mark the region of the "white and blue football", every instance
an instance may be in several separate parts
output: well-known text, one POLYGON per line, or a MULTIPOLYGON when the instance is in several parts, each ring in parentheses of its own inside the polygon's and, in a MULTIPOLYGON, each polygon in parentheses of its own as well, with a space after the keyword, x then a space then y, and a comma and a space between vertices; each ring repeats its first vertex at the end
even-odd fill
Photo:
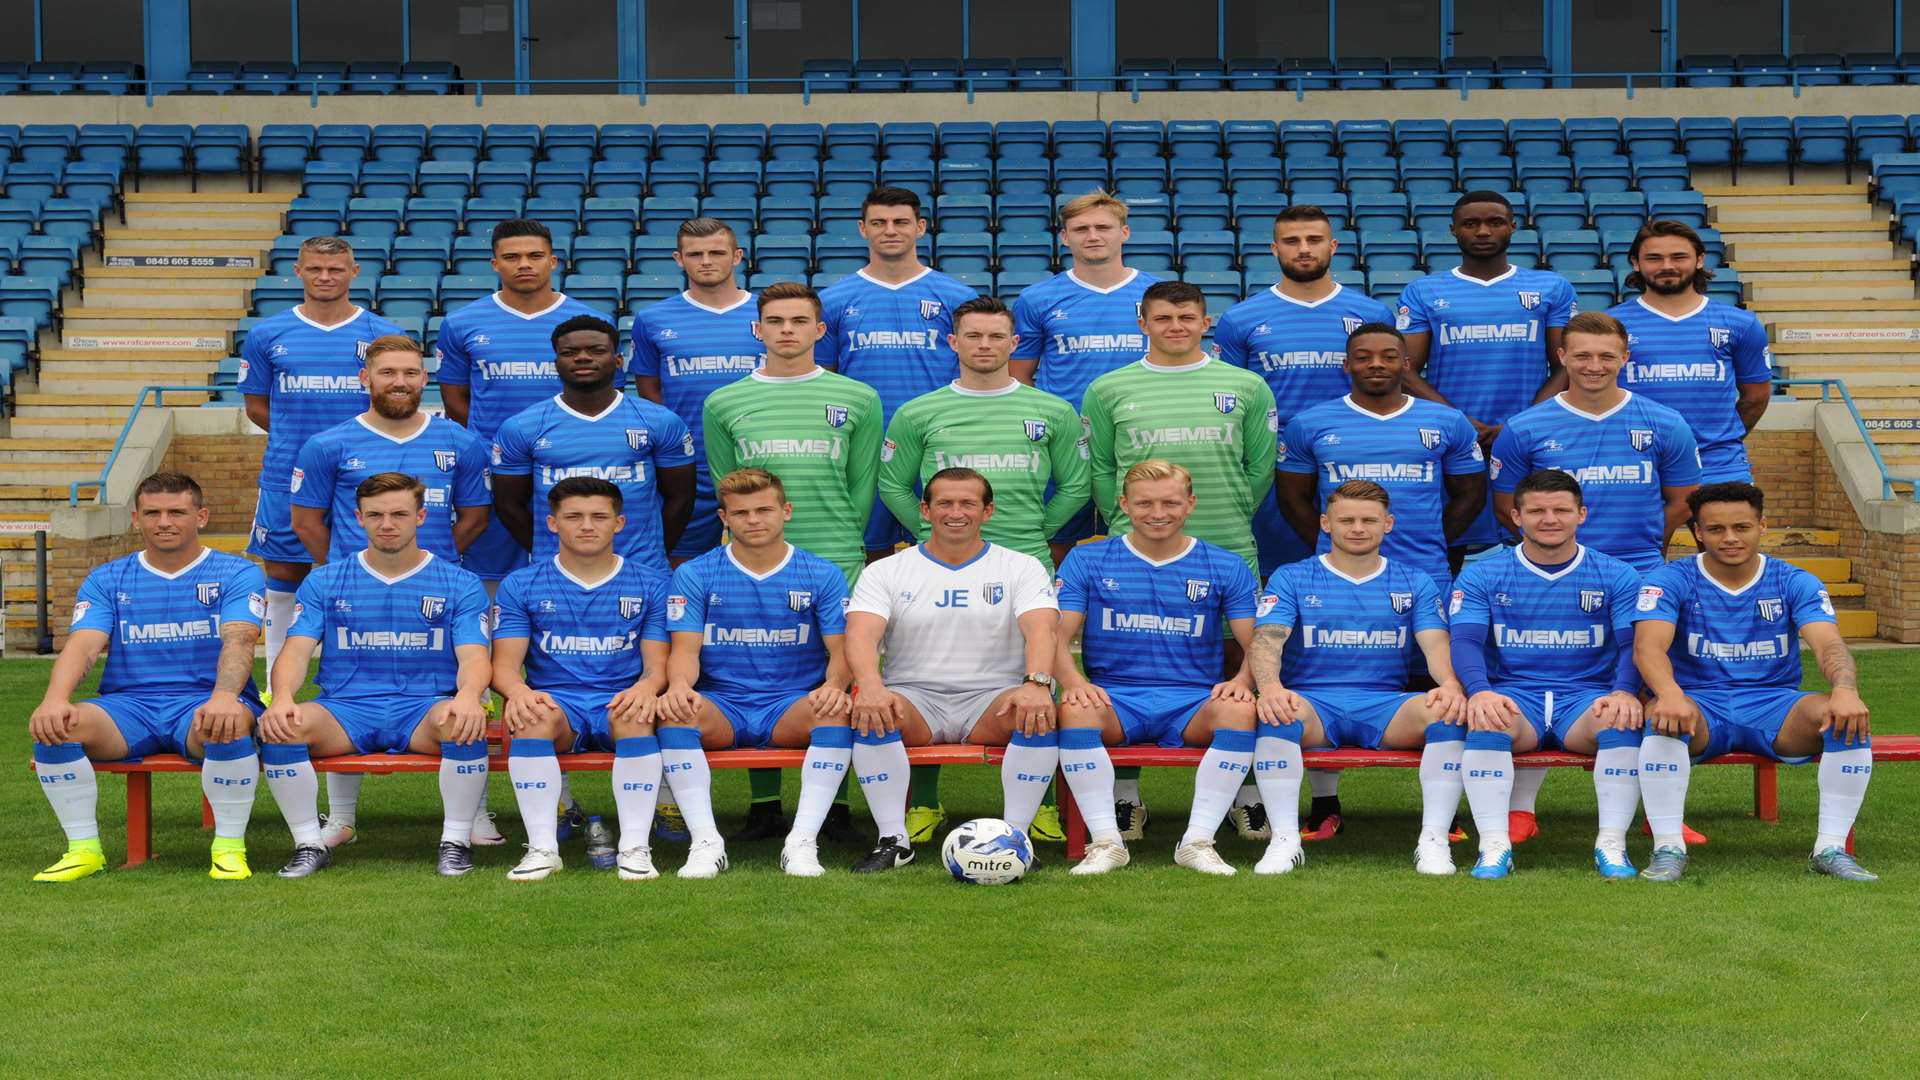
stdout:
POLYGON ((1000 819, 980 818, 965 822, 949 832, 942 847, 942 861, 956 880, 970 884, 989 885, 1009 884, 1020 880, 1032 863, 1033 851, 1027 835, 1000 819))

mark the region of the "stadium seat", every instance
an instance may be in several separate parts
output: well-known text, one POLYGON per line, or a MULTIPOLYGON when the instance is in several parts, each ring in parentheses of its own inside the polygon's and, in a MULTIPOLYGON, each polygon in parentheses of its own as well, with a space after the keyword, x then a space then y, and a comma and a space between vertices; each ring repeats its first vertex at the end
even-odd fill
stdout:
POLYGON ((986 233, 993 228, 993 199, 986 195, 962 195, 942 194, 935 202, 935 218, 941 232, 986 233))
POLYGON ((458 68, 451 63, 440 61, 409 61, 402 65, 400 88, 401 93, 447 94, 458 88, 458 68))
POLYGON ((464 199, 472 194, 476 168, 475 163, 437 159, 424 162, 420 166, 417 189, 422 197, 464 199))
POLYGON ((1459 181, 1462 191, 1487 190, 1506 191, 1516 188, 1514 160, 1503 154, 1481 154, 1473 156, 1462 156, 1458 162, 1459 181))
POLYGON ((1282 89, 1305 90, 1323 90, 1333 88, 1336 69, 1332 60, 1326 57, 1295 57, 1284 60, 1282 66, 1282 89))
POLYGON ((1180 264, 1184 272, 1201 271, 1233 271, 1237 253, 1234 235, 1227 230, 1193 230, 1176 233, 1176 247, 1180 264))
POLYGON ((1529 197, 1532 226, 1544 233, 1585 229, 1588 218, 1588 199, 1583 194, 1570 193, 1546 193, 1529 197))
POLYGON ((1790 80, 1791 68, 1785 56, 1778 53, 1742 54, 1735 59, 1740 84, 1745 87, 1787 86, 1790 80))
POLYGON ((1410 221, 1411 209, 1407 195, 1389 192, 1385 193, 1367 193, 1352 195, 1349 200, 1352 227, 1359 232, 1406 229, 1410 221))
POLYGON ((1649 218, 1683 221, 1696 229, 1707 228, 1707 216, 1704 198, 1697 192, 1688 191, 1684 192, 1655 192, 1647 194, 1649 218))
MULTIPOLYGON (((1605 192, 1589 193, 1587 197, 1593 229, 1604 233, 1613 230, 1635 232, 1646 219, 1646 195, 1637 191, 1609 193, 1605 192)), ((1538 220, 1537 205, 1535 215, 1538 220)))
POLYGON ((654 141, 654 127, 649 124, 605 124, 599 130, 599 160, 644 163, 651 158, 654 141))
POLYGON ((1225 63, 1218 58, 1178 58, 1172 62, 1173 85, 1175 89, 1185 91, 1214 91, 1222 89, 1225 72, 1225 63))
POLYGON ((261 127, 257 143, 260 170, 264 173, 297 173, 302 172, 312 155, 314 128, 309 124, 268 124, 261 127))
POLYGON ((1572 160, 1562 155, 1537 155, 1517 158, 1515 166, 1515 176, 1518 187, 1531 197, 1538 194, 1564 193, 1571 190, 1573 185, 1572 160))
POLYGON ((1599 234, 1591 229, 1554 231, 1540 230, 1544 258, 1556 271, 1561 273, 1598 267, 1602 261, 1602 250, 1599 234))
POLYGON ((1216 158, 1221 156, 1223 149, 1223 125, 1218 120, 1176 120, 1166 123, 1166 135, 1168 152, 1176 160, 1189 157, 1216 158))
POLYGON ((820 194, 824 197, 828 196, 862 198, 877 184, 878 168, 873 160, 829 160, 821 163, 820 194))
POLYGON ((1840 165, 1844 167, 1847 181, 1851 183, 1853 158, 1852 137, 1847 118, 1839 115, 1795 116, 1790 123, 1793 142, 1793 165, 1840 165))
POLYGON ((504 221, 522 217, 524 213, 524 200, 516 198, 498 198, 476 197, 466 201, 463 217, 464 227, 467 232, 474 235, 490 235, 494 227, 504 221))
POLYGON ((1321 120, 1282 120, 1279 126, 1279 142, 1282 156, 1289 158, 1296 156, 1330 156, 1336 151, 1337 139, 1333 122, 1321 120))
POLYGON ((1450 133, 1453 151, 1457 157, 1464 159, 1472 158, 1503 157, 1508 153, 1506 127, 1503 121, 1491 119, 1460 119, 1450 122, 1450 133))
POLYGON ((1400 162, 1400 186, 1408 195, 1433 194, 1442 194, 1455 191, 1457 183, 1456 161, 1450 156, 1430 156, 1426 157, 1401 157, 1400 162))
POLYGON ((991 195, 994 190, 993 166, 989 161, 972 159, 947 159, 938 162, 937 173, 938 186, 942 196, 964 196, 983 197, 991 195))
MULTIPOLYGON (((643 275, 668 275, 680 273, 679 267, 672 256, 677 248, 677 239, 673 236, 654 236, 640 235, 632 238, 631 247, 632 254, 631 273, 643 275)), ((781 235, 806 235, 802 234, 787 233, 781 235)), ((583 238, 580 242, 598 238, 583 238)))
POLYGON ((1070 89, 1065 58, 1060 56, 1037 56, 1017 59, 1012 66, 1016 81, 1015 88, 1025 90, 1063 90, 1070 89))
POLYGON ((395 238, 392 244, 389 272, 393 274, 437 278, 447 272, 451 245, 446 237, 408 235, 395 238))
POLYGON ((1564 127, 1568 154, 1575 159, 1576 167, 1582 158, 1622 155, 1621 120, 1609 117, 1576 117, 1565 120, 1564 127))
MULTIPOLYGON (((130 163, 137 130, 130 124, 90 124, 80 127, 74 148, 75 160, 123 167, 130 163)), ((191 141, 191 128, 185 125, 146 125, 149 129, 158 127, 166 131, 179 132, 182 140, 191 141)))
POLYGON ((533 166, 532 183, 532 195, 543 198, 567 199, 577 202, 585 197, 590 183, 590 163, 573 161, 540 161, 533 166))
POLYGON ((382 315, 389 317, 426 317, 436 309, 439 302, 440 278, 423 275, 389 275, 379 280, 378 301, 382 315))
MULTIPOLYGON (((1173 228, 1173 200, 1163 194, 1122 196, 1120 201, 1128 207, 1128 225, 1134 230, 1169 231, 1173 228)), ((1021 231, 1044 231, 1046 226, 1043 222, 1038 228, 1029 227, 1021 231)))
MULTIPOLYGON (((1634 178, 1631 164, 1627 157, 1615 154, 1578 156, 1573 159, 1574 178, 1578 187, 1589 194, 1605 192, 1622 192, 1634 187, 1634 178)), ((1685 161, 1675 158, 1683 165, 1685 161)))
POLYGON ((287 276, 263 276, 255 279, 251 292, 252 310, 256 316, 269 316, 284 311, 300 303, 304 296, 303 286, 297 277, 287 276))
POLYGON ((524 199, 532 187, 533 167, 529 162, 489 160, 478 163, 475 170, 473 191, 476 197, 495 198, 524 199))
POLYGON ((1336 123, 1335 128, 1340 154, 1347 157, 1387 157, 1393 153, 1394 137, 1391 122, 1383 119, 1366 119, 1362 120, 1343 120, 1336 123))
POLYGON ((246 125, 228 124, 203 124, 194 127, 191 142, 192 164, 195 175, 243 173, 248 169, 251 138, 246 125))
POLYGON ((858 226, 862 212, 862 198, 858 196, 837 196, 822 196, 817 203, 817 221, 821 233, 858 238, 858 226))
MULTIPOLYGON (((1739 117, 1733 124, 1733 141, 1737 151, 1736 162, 1741 165, 1783 165, 1791 167, 1793 159, 1793 124, 1786 116, 1739 117)), ((1683 136, 1688 145, 1687 155, 1691 163, 1699 164, 1703 159, 1695 154, 1694 145, 1695 139, 1710 138, 1699 127, 1689 131, 1690 118, 1681 120, 1683 136)), ((1718 133, 1721 129, 1715 125, 1712 130, 1718 133)))
POLYGON ((403 198, 362 198, 348 200, 344 222, 347 234, 356 239, 364 237, 390 239, 399 234, 403 223, 405 206, 403 198))
POLYGON ((1278 125, 1274 120, 1228 120, 1223 126, 1223 137, 1225 152, 1229 158, 1249 157, 1262 158, 1278 157, 1279 144, 1278 125))
POLYGON ((1561 157, 1566 151, 1564 124, 1559 119, 1519 118, 1508 121, 1508 139, 1512 155, 1524 164, 1524 159, 1535 157, 1561 157))
POLYGON ((864 267, 868 260, 868 251, 865 241, 857 235, 824 234, 815 238, 815 259, 818 272, 844 274, 850 274, 864 267))
POLYGON ((1279 88, 1281 65, 1276 59, 1260 57, 1238 57, 1227 60, 1225 83, 1226 89, 1244 91, 1271 91, 1279 88))
POLYGON ((286 213, 286 231, 297 236, 334 235, 339 233, 345 213, 346 198, 323 198, 303 196, 292 201, 286 213))
POLYGON ((1359 235, 1361 257, 1370 275, 1382 270, 1412 270, 1419 266, 1421 259, 1421 244, 1418 232, 1402 229, 1387 230, 1362 230, 1359 235))
POLYGON ((961 63, 957 58, 912 58, 907 63, 907 89, 913 92, 952 92, 961 88, 959 82, 961 63))
POLYGON ((1674 119, 1665 117, 1628 117, 1621 121, 1622 135, 1629 157, 1637 157, 1648 155, 1673 155, 1679 153, 1680 139, 1678 124, 1674 119))
POLYGON ((1390 85, 1396 89, 1433 89, 1439 87, 1442 68, 1439 58, 1430 56, 1415 56, 1411 57, 1394 57, 1389 60, 1390 85))
POLYGON ((955 273, 965 272, 978 273, 990 273, 993 267, 994 245, 992 236, 985 232, 949 231, 943 228, 936 238, 935 254, 942 272, 955 273))
POLYGON ((1414 194, 1409 197, 1411 226, 1417 230, 1436 230, 1445 231, 1450 228, 1453 208, 1458 197, 1455 193, 1414 194))
POLYGON ((1685 158, 1675 155, 1636 155, 1631 159, 1633 180, 1633 186, 1646 193, 1658 191, 1673 192, 1686 190, 1691 184, 1690 168, 1685 158))
POLYGON ((1710 54, 1684 57, 1679 61, 1679 69, 1683 74, 1682 80, 1686 86, 1698 88, 1720 88, 1733 86, 1736 79, 1736 65, 1732 55, 1710 54))
MULTIPOLYGON (((1283 162, 1279 158, 1247 155, 1228 159, 1226 166, 1227 187, 1234 195, 1277 195, 1285 189, 1283 162)), ((1333 159, 1318 159, 1325 162, 1333 159)))
POLYGON ((406 222, 409 235, 421 236, 452 237, 459 232, 464 216, 465 200, 457 198, 429 197, 415 197, 406 202, 406 222))
POLYGON ((1496 63, 1491 56, 1460 56, 1456 55, 1445 60, 1441 68, 1445 77, 1443 85, 1449 88, 1464 88, 1468 90, 1491 89, 1495 84, 1496 63))
POLYGON ((758 209, 756 200, 750 197, 710 196, 700 201, 699 216, 714 218, 725 223, 734 230, 736 239, 743 240, 751 238, 757 231, 758 209))
POLYGON ((1889 114, 1855 115, 1848 121, 1853 143, 1853 160, 1857 162, 1869 162, 1874 155, 1882 153, 1904 153, 1910 147, 1905 116, 1889 114))
POLYGON ((1009 58, 984 58, 976 57, 962 60, 961 71, 964 82, 963 89, 969 89, 973 92, 995 92, 1008 90, 1013 87, 1014 63, 1009 58))
POLYGON ((1845 62, 1849 71, 1847 82, 1852 85, 1894 85, 1901 81, 1900 69, 1902 65, 1892 53, 1855 53, 1846 55, 1845 62))
POLYGON ((1387 85, 1388 65, 1384 57, 1373 56, 1342 56, 1336 61, 1337 85, 1344 90, 1384 89, 1387 85))
POLYGON ((827 160, 840 161, 862 161, 871 162, 877 160, 880 126, 873 123, 840 122, 828 124, 825 129, 824 148, 827 160))
POLYGON ((1121 79, 1118 89, 1131 93, 1171 90, 1172 60, 1163 58, 1135 58, 1122 61, 1117 69, 1121 79))
POLYGON ((1093 128, 1068 127, 1081 122, 1061 122, 1054 126, 1054 148, 1059 156, 1101 156, 1107 152, 1102 146, 1103 141, 1114 158, 1146 157, 1159 158, 1165 153, 1167 142, 1166 126, 1161 122, 1150 120, 1116 120, 1103 133, 1098 122, 1090 122, 1093 128), (1073 141, 1062 144, 1069 131, 1075 135, 1073 141))
POLYGON ((1845 81, 1845 69, 1847 65, 1845 58, 1838 53, 1797 53, 1792 57, 1791 66, 1798 86, 1817 86, 1840 85, 1845 81))
MULTIPOLYGON (((1214 193, 1176 195, 1172 201, 1173 218, 1178 231, 1228 230, 1233 222, 1230 199, 1226 195, 1214 193)), ((1133 221, 1131 204, 1129 210, 1129 222, 1133 221)), ((1142 196, 1144 200, 1154 196, 1142 196)))
POLYGON ((1551 68, 1545 56, 1531 55, 1527 56, 1499 56, 1496 62, 1500 85, 1505 89, 1542 89, 1548 87, 1551 68))
POLYGON ((1342 187, 1351 195, 1392 193, 1397 191, 1400 182, 1398 160, 1384 156, 1361 156, 1350 153, 1340 159, 1342 187))
MULTIPOLYGON (((1330 195, 1340 191, 1341 175, 1339 159, 1331 157, 1303 157, 1289 156, 1284 160, 1287 190, 1297 203, 1311 197, 1330 195)), ((1246 190, 1236 183, 1234 188, 1236 192, 1246 190)), ((1239 171, 1246 172, 1245 165, 1239 171)))

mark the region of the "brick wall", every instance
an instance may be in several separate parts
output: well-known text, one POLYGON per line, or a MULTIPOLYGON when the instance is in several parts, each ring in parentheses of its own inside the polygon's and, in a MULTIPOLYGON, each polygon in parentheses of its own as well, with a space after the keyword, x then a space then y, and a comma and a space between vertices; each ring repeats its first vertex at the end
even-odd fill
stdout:
MULTIPOLYGON (((48 555, 49 601, 49 622, 56 650, 64 645, 73 605, 81 582, 94 567, 138 549, 141 545, 139 534, 129 525, 125 532, 112 536, 86 540, 54 539, 50 541, 48 555)), ((7 652, 11 655, 32 655, 36 645, 33 603, 27 602, 8 607, 7 652)))
POLYGON ((265 442, 265 435, 230 434, 177 436, 171 443, 163 465, 167 469, 184 472, 195 477, 205 491, 212 514, 207 531, 221 534, 244 533, 250 528, 257 491, 257 483, 265 442))

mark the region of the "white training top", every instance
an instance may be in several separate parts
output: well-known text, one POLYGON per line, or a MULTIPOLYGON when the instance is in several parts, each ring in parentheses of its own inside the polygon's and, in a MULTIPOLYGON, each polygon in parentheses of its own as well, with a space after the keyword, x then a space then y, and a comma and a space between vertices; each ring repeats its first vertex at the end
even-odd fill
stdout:
POLYGON ((990 543, 977 555, 956 567, 939 561, 917 545, 866 567, 856 584, 848 611, 876 614, 888 620, 881 646, 885 659, 885 682, 938 692, 955 693, 1002 689, 1019 684, 1026 674, 1023 638, 1016 619, 1035 609, 1058 610, 1051 574, 1035 557, 990 543))

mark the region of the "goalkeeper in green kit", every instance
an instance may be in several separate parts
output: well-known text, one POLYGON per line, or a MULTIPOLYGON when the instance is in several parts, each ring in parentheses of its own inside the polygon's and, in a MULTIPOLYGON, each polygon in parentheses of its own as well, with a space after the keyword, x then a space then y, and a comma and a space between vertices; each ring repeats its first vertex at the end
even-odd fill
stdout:
MULTIPOLYGON (((1203 294, 1192 284, 1172 281, 1155 283, 1142 294, 1140 324, 1150 343, 1145 358, 1100 376, 1089 387, 1082 405, 1088 432, 1095 506, 1117 536, 1130 530, 1130 520, 1117 504, 1122 478, 1132 466, 1151 458, 1177 463, 1191 473, 1196 505, 1184 528, 1188 534, 1239 554, 1257 577, 1258 559, 1251 523, 1255 510, 1272 495, 1279 423, 1271 388, 1260 375, 1209 356, 1201 344, 1210 324, 1203 294)), ((1115 777, 1116 817, 1123 839, 1141 839, 1147 817, 1136 780, 1115 777)), ((1223 679, 1230 677, 1240 664, 1239 650, 1229 638, 1223 679)), ((1243 797, 1257 800, 1257 791, 1249 784, 1243 797)))
MULTIPOLYGON (((880 453, 879 496, 906 529, 922 541, 930 532, 916 487, 943 468, 968 467, 984 475, 992 486, 992 509, 981 530, 985 540, 1053 564, 1049 540, 1086 505, 1090 494, 1089 451, 1078 415, 1066 400, 1014 380, 1008 365, 1017 342, 1012 312, 998 300, 982 296, 953 308, 950 341, 959 358, 960 376, 954 383, 906 402, 895 412, 880 453)), ((914 766, 906 825, 911 843, 931 843, 946 816, 938 800, 939 766, 914 766)), ((1050 795, 1029 829, 1033 840, 1065 840, 1050 795)))
MULTIPOLYGON (((825 330, 819 297, 804 283, 779 282, 759 292, 756 330, 766 351, 763 367, 711 393, 703 408, 705 454, 714 477, 751 465, 778 476, 793 510, 784 535, 789 542, 838 566, 850 590, 865 564, 864 532, 874 502, 884 421, 880 397, 870 386, 815 365, 814 349, 825 330)), ((729 840, 780 838, 789 831, 780 803, 780 772, 771 768, 750 770, 751 801, 746 822, 729 840)), ((844 784, 821 831, 829 839, 852 834, 844 784)))

